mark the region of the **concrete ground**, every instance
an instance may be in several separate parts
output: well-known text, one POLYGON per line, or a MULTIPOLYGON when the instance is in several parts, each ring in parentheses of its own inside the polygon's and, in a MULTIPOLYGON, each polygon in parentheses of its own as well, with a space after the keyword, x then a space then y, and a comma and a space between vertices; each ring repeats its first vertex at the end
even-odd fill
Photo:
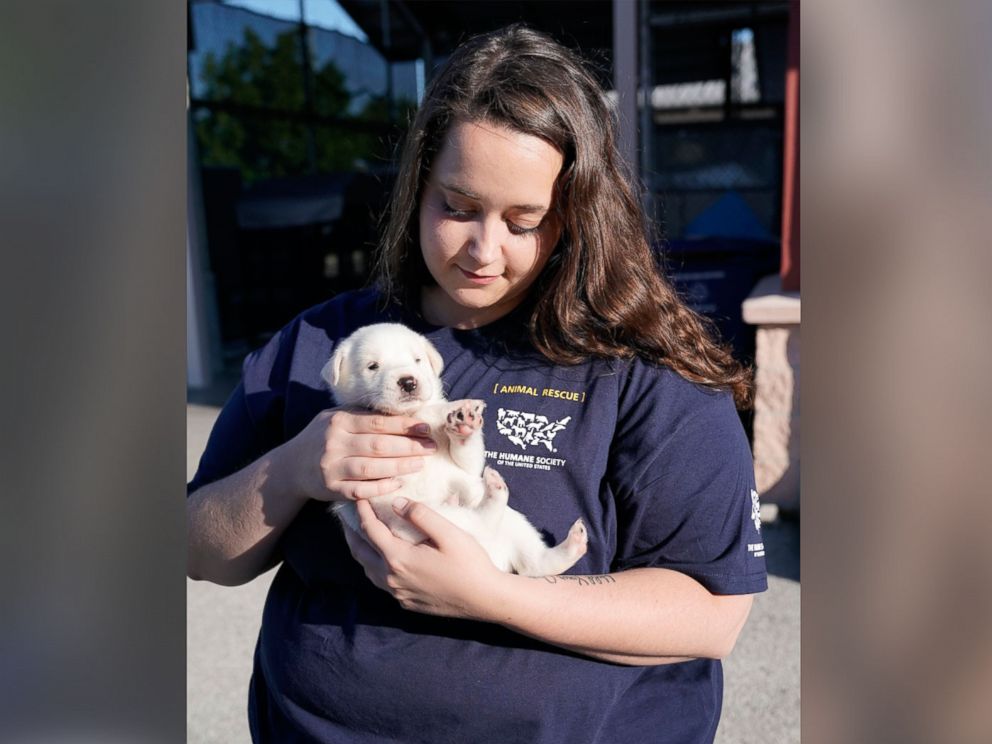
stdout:
POLYGON ((751 614, 734 651, 724 663, 725 684, 723 712, 715 744, 791 744, 800 742, 800 635, 799 522, 777 519, 762 526, 762 536, 766 549, 766 560, 769 572, 768 591, 756 596, 751 614))
MULTIPOLYGON (((716 737, 717 744, 789 744, 800 741, 800 637, 799 522, 775 518, 762 527, 769 571, 769 590, 756 598, 752 613, 733 654, 725 663, 724 713, 716 737)), ((272 576, 271 572, 242 587, 226 588, 203 582, 187 582, 187 741, 191 744, 238 744, 249 741, 246 717, 247 688, 265 594, 272 576)), ((187 411, 187 476, 192 477, 218 409, 201 405, 189 405, 187 411)))
MULTIPOLYGON (((246 713, 248 684, 251 673, 253 651, 260 623, 261 610, 274 570, 245 585, 238 587, 222 587, 205 582, 187 581, 187 743, 192 744, 239 744, 250 741, 246 713)), ((219 408, 191 405, 187 409, 187 480, 192 478, 219 408)))

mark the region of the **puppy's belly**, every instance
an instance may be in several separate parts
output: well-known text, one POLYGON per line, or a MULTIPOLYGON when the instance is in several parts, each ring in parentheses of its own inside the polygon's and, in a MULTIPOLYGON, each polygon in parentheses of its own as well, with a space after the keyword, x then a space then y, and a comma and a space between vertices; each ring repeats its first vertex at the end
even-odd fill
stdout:
POLYGON ((513 567, 513 559, 516 554, 515 546, 504 538, 499 527, 503 515, 483 514, 477 511, 458 506, 442 504, 438 509, 439 513, 458 527, 474 537, 487 553, 495 566, 505 572, 511 572, 513 567))
POLYGON ((424 468, 420 471, 403 477, 404 482, 403 495, 412 500, 419 501, 431 506, 436 506, 454 500, 463 506, 476 506, 481 500, 485 490, 480 473, 473 478, 453 463, 445 455, 437 454, 425 459, 424 468), (406 493, 408 489, 413 495, 406 493))

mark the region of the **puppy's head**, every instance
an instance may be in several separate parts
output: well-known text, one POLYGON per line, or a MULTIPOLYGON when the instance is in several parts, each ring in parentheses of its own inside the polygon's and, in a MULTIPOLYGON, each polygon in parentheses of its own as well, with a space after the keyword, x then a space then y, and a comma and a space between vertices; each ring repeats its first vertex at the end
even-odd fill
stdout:
POLYGON ((391 414, 408 414, 420 409, 424 404, 442 400, 440 374, 444 366, 441 356, 427 339, 399 324, 382 323, 363 327, 339 343, 330 360, 322 371, 322 377, 329 383, 338 405, 357 406, 391 414))

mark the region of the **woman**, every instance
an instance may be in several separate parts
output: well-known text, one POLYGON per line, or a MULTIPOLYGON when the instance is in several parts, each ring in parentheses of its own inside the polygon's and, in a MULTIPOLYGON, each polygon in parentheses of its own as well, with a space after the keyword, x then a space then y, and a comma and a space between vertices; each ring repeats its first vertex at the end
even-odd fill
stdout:
POLYGON ((377 289, 342 295, 303 314, 245 362, 244 379, 220 415, 189 493, 189 575, 223 584, 242 584, 281 561, 265 607, 250 694, 250 725, 255 741, 412 742, 703 742, 714 738, 723 693, 720 659, 729 652, 748 614, 752 594, 766 587, 750 452, 733 405, 748 400, 748 374, 717 346, 656 270, 640 208, 616 155, 614 123, 600 87, 572 54, 542 34, 515 25, 460 46, 432 83, 408 135, 382 241, 377 289), (497 572, 476 541, 421 504, 396 503, 394 508, 432 538, 417 547, 394 538, 361 499, 396 490, 395 476, 418 470, 434 446, 414 419, 338 411, 318 374, 338 342, 359 326, 382 321, 402 322, 427 336, 443 354, 448 397, 487 400, 487 461, 508 481, 511 504, 556 543, 579 516, 589 528, 589 551, 566 577, 528 578, 497 572), (366 534, 347 542, 326 503, 355 498, 366 534))

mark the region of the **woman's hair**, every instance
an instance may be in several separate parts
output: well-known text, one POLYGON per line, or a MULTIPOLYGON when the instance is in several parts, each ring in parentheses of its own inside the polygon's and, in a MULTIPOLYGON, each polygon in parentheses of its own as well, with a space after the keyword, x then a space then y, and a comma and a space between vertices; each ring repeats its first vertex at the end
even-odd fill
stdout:
POLYGON ((617 121, 601 87, 576 55, 542 33, 518 24, 471 39, 458 47, 431 82, 404 142, 397 179, 385 214, 376 276, 387 300, 419 308, 421 287, 434 284, 419 247, 418 207, 433 162, 454 122, 487 122, 541 138, 557 147, 565 157, 556 185, 555 209, 563 229, 558 246, 530 293, 528 326, 532 343, 548 360, 569 366, 591 358, 641 358, 667 366, 686 379, 715 388, 730 389, 739 408, 750 404, 751 371, 733 359, 729 351, 713 342, 711 323, 688 308, 663 276, 650 245, 649 229, 624 162, 616 148, 617 121))

